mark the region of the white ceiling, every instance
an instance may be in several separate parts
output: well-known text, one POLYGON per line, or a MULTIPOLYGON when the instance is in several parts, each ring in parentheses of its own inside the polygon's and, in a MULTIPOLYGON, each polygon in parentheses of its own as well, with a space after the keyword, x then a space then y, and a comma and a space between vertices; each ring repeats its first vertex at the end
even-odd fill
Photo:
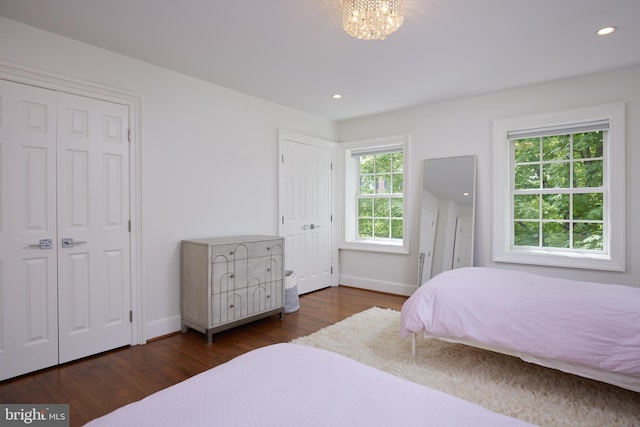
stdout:
POLYGON ((640 0, 405 0, 405 23, 385 41, 363 41, 350 38, 341 27, 341 0, 0 0, 1 16, 170 69, 267 100, 334 120, 340 120, 423 104, 470 96, 548 81, 640 64, 640 0), (596 28, 614 24, 619 30, 608 37, 595 37, 596 28), (331 95, 337 92, 344 94, 341 100, 333 100, 331 95))

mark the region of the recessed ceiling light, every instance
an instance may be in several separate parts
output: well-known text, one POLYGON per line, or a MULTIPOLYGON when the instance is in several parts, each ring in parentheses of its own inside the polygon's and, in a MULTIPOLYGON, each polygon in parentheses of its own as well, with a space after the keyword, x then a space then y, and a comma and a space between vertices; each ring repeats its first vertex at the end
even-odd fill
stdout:
POLYGON ((468 196, 471 194, 469 192, 465 192, 464 191, 463 196, 468 196))
POLYGON ((342 97, 342 95, 338 93, 334 94, 332 96, 333 99, 341 99, 342 97))
POLYGON ((596 31, 596 35, 601 36, 608 35, 616 31, 616 27, 612 26, 609 26, 601 28, 600 29, 596 31))

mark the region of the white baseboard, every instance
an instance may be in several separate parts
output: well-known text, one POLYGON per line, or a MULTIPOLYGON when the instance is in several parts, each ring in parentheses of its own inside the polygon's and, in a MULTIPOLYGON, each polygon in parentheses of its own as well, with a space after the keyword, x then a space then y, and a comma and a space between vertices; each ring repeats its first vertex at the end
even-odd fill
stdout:
POLYGON ((416 285, 412 285, 382 281, 354 276, 344 275, 340 275, 340 279, 339 282, 341 285, 388 293, 409 296, 416 290, 416 285))
POLYGON ((145 342, 151 339, 173 333, 181 330, 181 315, 171 317, 158 320, 146 323, 144 333, 145 342))
MULTIPOLYGON (((339 283, 346 286, 394 294, 410 296, 416 289, 415 285, 411 285, 381 281, 358 277, 354 276, 340 275, 339 279, 339 283)), ((174 316, 146 323, 144 330, 144 336, 145 342, 151 339, 170 334, 181 330, 181 315, 174 316)))

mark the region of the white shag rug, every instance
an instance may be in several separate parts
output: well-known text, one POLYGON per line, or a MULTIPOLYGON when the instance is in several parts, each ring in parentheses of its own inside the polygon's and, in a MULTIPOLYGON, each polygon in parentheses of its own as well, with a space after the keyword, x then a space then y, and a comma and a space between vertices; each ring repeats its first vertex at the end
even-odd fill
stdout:
POLYGON ((316 347, 336 352, 381 370, 459 397, 497 412, 542 426, 640 426, 640 393, 635 392, 525 362, 520 359, 468 346, 419 337, 417 341, 417 354, 415 358, 411 355, 411 338, 399 338, 400 312, 393 310, 374 307, 305 337, 294 339, 293 343, 316 347))

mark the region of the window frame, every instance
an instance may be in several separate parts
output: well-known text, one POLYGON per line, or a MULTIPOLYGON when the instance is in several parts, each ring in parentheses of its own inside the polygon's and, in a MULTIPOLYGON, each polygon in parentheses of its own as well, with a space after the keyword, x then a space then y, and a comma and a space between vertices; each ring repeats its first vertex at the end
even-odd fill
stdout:
POLYGON ((613 271, 625 271, 625 104, 620 102, 571 110, 494 120, 493 127, 493 261, 501 262, 613 271), (604 251, 596 253, 579 250, 546 248, 516 247, 512 244, 513 210, 511 193, 513 182, 513 166, 511 162, 511 143, 508 134, 534 131, 541 129, 558 128, 558 134, 565 128, 570 128, 583 123, 595 122, 607 120, 609 126, 608 137, 604 146, 603 178, 604 204, 603 203, 605 239, 604 251))
POLYGON ((409 204, 409 149, 410 135, 398 135, 388 137, 345 143, 340 143, 341 157, 340 172, 342 184, 341 188, 342 194, 340 198, 342 206, 341 210, 342 214, 340 224, 340 249, 348 249, 392 253, 408 254, 410 237, 409 204), (381 154, 385 152, 399 149, 403 152, 403 238, 399 241, 389 239, 379 240, 364 240, 358 238, 357 215, 357 203, 359 170, 357 158, 353 156, 354 152, 363 151, 375 151, 381 154))

